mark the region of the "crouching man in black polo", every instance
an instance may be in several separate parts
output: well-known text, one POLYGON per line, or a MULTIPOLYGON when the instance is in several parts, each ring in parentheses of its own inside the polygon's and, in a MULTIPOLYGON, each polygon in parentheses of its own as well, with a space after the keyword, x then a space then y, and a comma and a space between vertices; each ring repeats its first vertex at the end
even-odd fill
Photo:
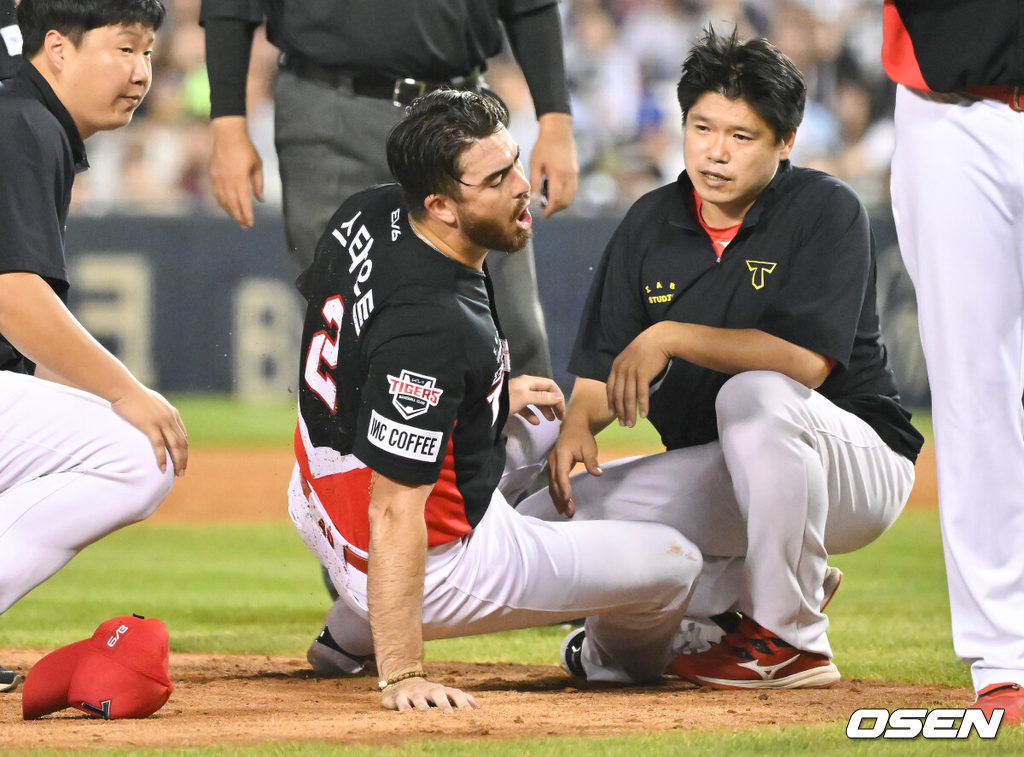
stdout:
MULTIPOLYGON (((901 405, 879 326, 875 289, 875 252, 866 211, 850 187, 824 173, 792 166, 788 160, 805 104, 805 83, 793 63, 766 41, 719 37, 711 30, 689 54, 677 92, 683 112, 685 171, 676 182, 649 193, 633 206, 610 241, 594 279, 569 366, 577 378, 551 464, 551 487, 520 505, 522 514, 551 518, 648 520, 671 524, 700 548, 706 563, 687 614, 697 618, 738 611, 743 616, 724 639, 701 653, 677 655, 669 669, 689 681, 718 688, 785 688, 829 686, 840 680, 826 635, 825 584, 828 554, 860 549, 883 533, 899 515, 914 482, 914 463, 922 442, 901 405), (614 420, 633 427, 638 414, 654 423, 668 452, 599 467, 595 434, 614 420), (569 478, 575 463, 583 462, 588 472, 569 478)), ((578 675, 588 673, 586 633, 580 629, 566 647, 583 647, 578 675)))

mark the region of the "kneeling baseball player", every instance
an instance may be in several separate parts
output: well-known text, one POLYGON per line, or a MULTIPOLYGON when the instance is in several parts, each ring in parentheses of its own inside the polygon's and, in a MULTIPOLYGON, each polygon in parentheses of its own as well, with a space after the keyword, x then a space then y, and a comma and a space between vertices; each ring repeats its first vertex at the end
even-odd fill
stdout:
POLYGON ((371 188, 348 199, 334 215, 299 286, 308 303, 300 360, 299 418, 295 438, 296 465, 289 492, 291 514, 305 541, 330 572, 340 597, 315 648, 339 671, 358 672, 369 655, 375 655, 384 707, 397 710, 477 707, 472 695, 430 681, 423 663, 423 641, 550 624, 587 616, 588 643, 579 661, 591 679, 639 683, 661 677, 671 657, 670 647, 702 564, 699 551, 675 529, 656 523, 589 522, 552 524, 520 516, 509 504, 541 468, 564 410, 564 399, 552 380, 527 376, 508 383, 509 357, 494 310, 484 261, 488 248, 515 254, 531 236, 530 191, 516 144, 505 128, 509 113, 497 101, 471 92, 436 91, 417 100, 386 142, 389 165, 399 184, 371 188))
MULTIPOLYGON (((631 208, 608 245, 594 279, 569 366, 577 378, 551 462, 551 488, 523 502, 518 511, 542 518, 655 520, 675 527, 701 549, 706 564, 687 616, 705 619, 738 610, 744 617, 707 651, 675 657, 670 670, 688 681, 717 688, 786 688, 831 686, 841 677, 831 659, 824 606, 837 584, 827 555, 860 549, 881 535, 900 514, 914 482, 914 463, 923 441, 901 405, 880 330, 876 305, 874 245, 865 209, 850 187, 824 173, 792 166, 788 160, 805 104, 805 82, 794 64, 767 41, 719 37, 711 30, 687 56, 677 92, 683 115, 685 169, 676 182, 645 195, 631 208), (660 432, 666 453, 599 466, 595 435, 613 421, 633 427, 639 410, 660 432), (569 478, 577 462, 587 470, 569 478)), ((585 629, 566 641, 569 647, 592 643, 585 629)))
MULTIPOLYGON (((61 568, 82 549, 114 530, 148 517, 170 492, 174 473, 184 474, 188 456, 187 434, 176 410, 161 396, 145 387, 85 330, 64 305, 69 288, 63 238, 75 173, 89 168, 83 141, 97 132, 126 126, 148 91, 152 80, 151 56, 155 35, 166 13, 160 0, 90 0, 86 2, 22 0, 17 10, 25 54, 16 76, 0 88, 0 614, 61 568)), ((14 689, 20 677, 0 666, 0 691, 14 689)))

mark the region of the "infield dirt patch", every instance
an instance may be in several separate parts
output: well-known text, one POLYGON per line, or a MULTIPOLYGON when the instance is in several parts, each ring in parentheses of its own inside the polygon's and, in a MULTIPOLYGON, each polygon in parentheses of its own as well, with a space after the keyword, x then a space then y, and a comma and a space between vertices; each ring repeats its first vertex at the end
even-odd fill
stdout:
MULTIPOLYGON (((970 691, 937 686, 917 686, 871 681, 845 680, 832 689, 758 692, 727 692, 696 688, 673 678, 656 687, 608 687, 574 680, 555 667, 464 663, 431 663, 433 679, 471 691, 482 709, 445 714, 436 711, 401 714, 382 711, 373 676, 331 680, 313 678, 304 660, 297 658, 171 654, 171 676, 176 688, 168 704, 151 718, 138 721, 96 721, 71 708, 31 723, 21 720, 21 692, 0 696, 0 724, 4 749, 179 748, 208 745, 246 745, 282 742, 394 745, 417 740, 519 739, 558 736, 594 737, 667 731, 737 730, 846 721, 857 708, 964 707, 974 699, 970 691)), ((43 652, 0 650, 6 665, 27 670, 43 652)))

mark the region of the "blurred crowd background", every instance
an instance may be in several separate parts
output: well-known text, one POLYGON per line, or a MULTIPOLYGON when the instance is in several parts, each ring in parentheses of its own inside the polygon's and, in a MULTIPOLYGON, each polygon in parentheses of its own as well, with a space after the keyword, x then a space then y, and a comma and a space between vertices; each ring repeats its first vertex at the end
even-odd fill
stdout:
MULTIPOLYGON (((765 36, 797 63, 807 80, 810 95, 792 159, 795 163, 828 171, 852 185, 870 208, 888 205, 888 174, 893 145, 893 90, 880 64, 882 0, 561 0, 567 65, 582 176, 576 203, 565 213, 585 217, 620 211, 645 192, 670 181, 683 169, 680 116, 674 93, 682 61, 703 27, 710 23, 721 33, 738 27, 742 36, 765 36)), ((188 214, 216 209, 206 174, 211 141, 208 128, 209 92, 204 53, 204 32, 198 25, 200 0, 166 0, 170 12, 154 53, 155 80, 151 92, 128 129, 99 134, 89 141, 92 169, 76 179, 73 213, 97 215, 112 211, 154 214, 188 214)), ((259 30, 254 48, 248 85, 249 129, 264 161, 268 210, 281 203, 273 138, 273 92, 277 53, 259 30)), ((511 130, 526 154, 536 137, 536 122, 528 89, 509 52, 491 60, 486 77, 490 87, 503 97, 513 115, 511 130)))

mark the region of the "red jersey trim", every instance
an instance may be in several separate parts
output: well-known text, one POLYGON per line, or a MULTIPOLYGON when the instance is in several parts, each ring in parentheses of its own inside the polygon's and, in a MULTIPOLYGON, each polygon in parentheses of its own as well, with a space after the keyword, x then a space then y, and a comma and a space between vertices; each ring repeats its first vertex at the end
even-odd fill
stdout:
MULTIPOLYGON (((338 534, 350 545, 365 552, 369 549, 369 522, 368 511, 373 470, 362 464, 344 472, 330 473, 314 478, 311 472, 305 441, 302 436, 301 425, 297 424, 294 436, 294 451, 301 475, 308 487, 314 491, 338 534)), ((465 505, 456 481, 452 442, 450 438, 440 474, 425 504, 425 518, 428 534, 428 547, 440 546, 458 540, 472 529, 465 515, 465 505)))
POLYGON ((698 221, 712 240, 714 250, 718 258, 720 259, 726 247, 735 237, 741 227, 742 223, 727 227, 721 228, 710 227, 704 220, 701 213, 701 209, 703 202, 702 198, 695 188, 693 191, 695 204, 695 210, 698 221))
POLYGON ((913 47, 912 41, 893 0, 885 0, 883 11, 883 35, 882 60, 885 71, 894 82, 917 89, 930 90, 923 77, 913 47))

